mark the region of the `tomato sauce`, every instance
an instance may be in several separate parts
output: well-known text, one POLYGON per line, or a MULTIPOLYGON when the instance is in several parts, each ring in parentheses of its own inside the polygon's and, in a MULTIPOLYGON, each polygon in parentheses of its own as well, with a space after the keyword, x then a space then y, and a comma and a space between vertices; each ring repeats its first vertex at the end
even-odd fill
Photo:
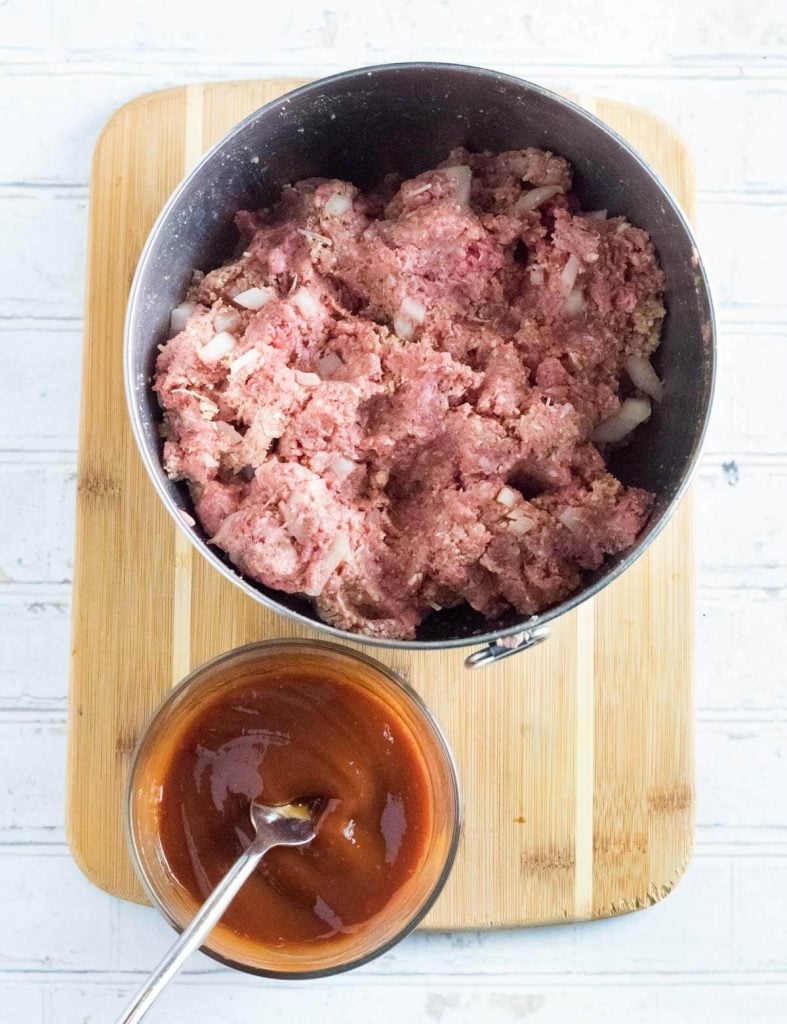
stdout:
POLYGON ((296 848, 279 847, 268 852, 227 911, 221 923, 243 940, 285 950, 344 940, 369 926, 424 862, 433 825, 433 797, 421 751, 410 730, 393 708, 370 690, 336 674, 327 676, 295 661, 278 663, 273 671, 218 690, 199 703, 177 738, 163 770, 157 813, 161 852, 175 881, 198 903, 202 902, 249 843, 253 833, 248 810, 253 799, 272 806, 306 799, 315 806, 316 836, 310 844, 296 848))

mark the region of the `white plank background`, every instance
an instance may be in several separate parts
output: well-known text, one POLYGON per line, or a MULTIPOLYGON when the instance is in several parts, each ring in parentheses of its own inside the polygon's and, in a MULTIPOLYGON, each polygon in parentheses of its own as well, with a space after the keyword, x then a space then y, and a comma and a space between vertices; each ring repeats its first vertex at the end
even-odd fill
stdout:
POLYGON ((171 936, 153 912, 116 901, 88 885, 72 862, 63 841, 63 782, 77 405, 89 160, 98 131, 115 107, 143 92, 184 82, 278 74, 307 76, 390 59, 430 58, 471 62, 522 74, 548 86, 575 89, 641 104, 663 116, 690 141, 698 168, 700 241, 709 266, 720 320, 720 379, 714 421, 699 475, 700 634, 698 704, 699 805, 696 856, 683 882, 663 904, 625 919, 534 931, 413 936, 381 961, 339 980, 298 985, 260 982, 197 957, 150 1021, 227 1024, 238 1020, 388 1022, 556 1022, 603 1019, 609 1024, 780 1022, 787 1019, 787 406, 787 4, 784 0, 572 1, 546 5, 516 0, 347 0, 302 0, 298 5, 239 0, 224 10, 202 0, 117 4, 51 0, 1 0, 0 17, 0 359, 5 382, 0 410, 0 889, 0 1020, 28 1024, 109 1023, 171 936))

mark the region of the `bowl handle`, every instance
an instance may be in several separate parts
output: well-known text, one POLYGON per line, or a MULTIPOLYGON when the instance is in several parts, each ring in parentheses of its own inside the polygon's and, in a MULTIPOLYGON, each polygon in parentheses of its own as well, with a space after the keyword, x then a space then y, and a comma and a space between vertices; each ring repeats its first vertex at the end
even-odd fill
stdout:
POLYGON ((487 667, 513 655, 532 648, 547 639, 549 635, 549 629, 545 626, 537 626, 505 639, 510 643, 494 641, 467 657, 465 661, 465 667, 472 669, 487 667), (511 643, 512 640, 519 640, 515 643, 511 643))

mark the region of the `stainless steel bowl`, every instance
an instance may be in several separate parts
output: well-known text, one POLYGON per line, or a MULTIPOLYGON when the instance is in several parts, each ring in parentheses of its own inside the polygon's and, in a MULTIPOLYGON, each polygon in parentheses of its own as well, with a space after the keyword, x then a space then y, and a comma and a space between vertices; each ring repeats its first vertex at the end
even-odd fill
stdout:
POLYGON ((713 311, 706 278, 691 231, 676 203, 646 164, 620 137, 591 115, 560 96, 516 78, 486 70, 451 64, 414 63, 377 66, 332 76, 296 90, 251 114, 208 153, 175 191, 157 221, 143 251, 131 289, 126 326, 125 353, 126 391, 134 433, 152 482, 175 521, 212 565, 252 598, 281 613, 347 640, 359 636, 324 624, 306 599, 267 588, 238 574, 223 554, 209 546, 201 527, 188 528, 179 510, 192 508, 186 485, 169 480, 161 467, 160 412, 150 384, 158 344, 167 337, 170 310, 181 301, 194 268, 209 269, 221 264, 235 248, 234 212, 269 204, 286 183, 314 175, 347 179, 364 188, 394 170, 410 177, 439 163, 453 147, 497 151, 533 146, 549 149, 569 159, 575 170, 575 189, 585 209, 607 208, 614 215, 624 215, 651 234, 665 272, 667 316, 655 364, 665 383, 664 399, 648 422, 637 430, 630 445, 613 456, 610 469, 626 483, 653 490, 657 500, 649 523, 631 551, 607 560, 572 597, 533 619, 512 611, 492 623, 466 607, 434 613, 422 624, 414 641, 368 640, 392 648, 438 648, 488 644, 467 661, 477 666, 523 649, 545 637, 548 623, 600 591, 639 557, 667 522, 683 493, 697 459, 709 415, 715 368, 713 311))

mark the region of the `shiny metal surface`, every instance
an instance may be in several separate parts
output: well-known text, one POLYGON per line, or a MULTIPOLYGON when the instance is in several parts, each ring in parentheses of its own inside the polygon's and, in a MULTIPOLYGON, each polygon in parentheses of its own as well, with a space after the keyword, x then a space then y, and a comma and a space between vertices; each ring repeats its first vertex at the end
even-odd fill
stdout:
POLYGON ((485 667, 532 648, 547 640, 551 632, 547 626, 538 626, 522 631, 521 635, 514 634, 489 643, 466 658, 465 663, 466 668, 481 668, 485 667))
POLYGON ((512 76, 459 65, 417 63, 386 65, 342 73, 301 88, 251 114, 211 150, 178 187, 154 226, 139 263, 130 294, 125 339, 125 386, 134 434, 153 484, 178 526, 211 564, 253 599, 334 636, 357 640, 359 636, 324 624, 306 599, 276 591, 240 576, 222 554, 208 545, 201 527, 188 528, 178 510, 192 508, 186 485, 169 480, 160 465, 159 408, 149 385, 158 344, 167 338, 170 310, 181 301, 194 268, 206 270, 221 264, 232 252, 237 242, 231 219, 236 210, 270 204, 284 184, 311 175, 344 177, 365 188, 392 170, 411 176, 437 164, 455 146, 497 151, 528 146, 544 147, 565 156, 575 167, 575 189, 585 209, 607 208, 613 216, 622 214, 651 234, 666 274, 667 318, 654 364, 664 381, 664 399, 648 422, 637 429, 631 444, 612 458, 609 468, 626 483, 656 492, 655 511, 633 550, 606 561, 571 598, 532 619, 511 611, 492 623, 465 607, 431 614, 412 641, 364 640, 381 646, 424 649, 488 643, 549 622, 598 592, 637 559, 665 525, 683 494, 698 457, 709 415, 715 370, 714 320, 707 279, 690 230, 680 209, 647 165, 619 136, 572 102, 512 76))

